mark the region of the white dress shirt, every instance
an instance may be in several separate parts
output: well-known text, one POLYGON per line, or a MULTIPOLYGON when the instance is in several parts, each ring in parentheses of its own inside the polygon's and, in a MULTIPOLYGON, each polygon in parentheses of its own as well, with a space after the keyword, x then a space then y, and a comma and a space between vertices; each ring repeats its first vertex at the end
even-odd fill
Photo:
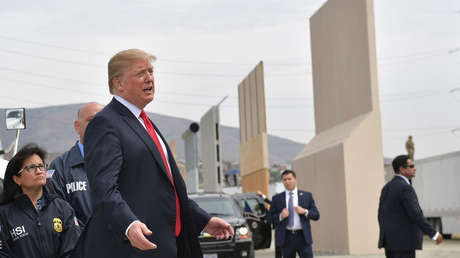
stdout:
POLYGON ((403 178, 405 182, 410 185, 410 183, 409 179, 408 179, 404 176, 400 174, 396 174, 396 176, 398 176, 402 178, 402 180, 403 178))
MULTIPOLYGON (((292 199, 293 197, 294 219, 294 223, 292 228, 287 227, 287 229, 292 230, 298 230, 302 229, 300 218, 299 214, 295 211, 295 207, 298 206, 298 191, 297 187, 291 192, 293 192, 292 199)), ((286 190, 285 191, 286 208, 288 208, 290 195, 290 191, 286 190)))

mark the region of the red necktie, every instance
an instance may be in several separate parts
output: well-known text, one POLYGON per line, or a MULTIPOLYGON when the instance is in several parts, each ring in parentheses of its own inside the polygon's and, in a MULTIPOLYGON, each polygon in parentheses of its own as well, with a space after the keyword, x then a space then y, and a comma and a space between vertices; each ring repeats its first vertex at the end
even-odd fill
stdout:
POLYGON ((161 145, 156 133, 155 132, 153 126, 147 116, 145 112, 142 110, 140 116, 143 120, 146 128, 149 134, 155 143, 159 152, 160 152, 162 159, 174 188, 175 193, 176 205, 176 220, 175 231, 176 237, 178 237, 181 231, 180 210, 179 201, 177 193, 175 186, 170 169, 161 145))

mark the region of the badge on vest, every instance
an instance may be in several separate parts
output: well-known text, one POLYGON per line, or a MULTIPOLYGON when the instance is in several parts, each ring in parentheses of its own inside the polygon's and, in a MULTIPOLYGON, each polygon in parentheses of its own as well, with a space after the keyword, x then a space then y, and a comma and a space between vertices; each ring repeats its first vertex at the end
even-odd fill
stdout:
POLYGON ((63 231, 62 222, 59 218, 55 218, 53 219, 54 229, 55 231, 60 233, 61 232, 63 231))

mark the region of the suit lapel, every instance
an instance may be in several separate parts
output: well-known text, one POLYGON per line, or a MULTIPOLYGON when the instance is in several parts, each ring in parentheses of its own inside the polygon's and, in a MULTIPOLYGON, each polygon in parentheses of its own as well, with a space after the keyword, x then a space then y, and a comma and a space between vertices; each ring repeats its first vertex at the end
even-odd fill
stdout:
POLYGON ((396 176, 396 174, 393 178, 393 180, 400 180, 403 184, 408 185, 411 189, 413 193, 413 196, 415 200, 416 201, 419 208, 421 211, 421 208, 418 202, 418 198, 416 193, 415 190, 411 184, 407 184, 407 182, 400 176, 396 176))
POLYGON ((122 118, 126 123, 134 132, 144 143, 151 153, 163 173, 167 178, 170 183, 169 176, 165 167, 160 153, 156 146, 156 145, 151 137, 148 133, 146 129, 141 125, 139 120, 122 104, 117 101, 118 100, 113 99, 111 103, 115 104, 114 105, 116 110, 120 113, 122 118))
POLYGON ((287 208, 286 201, 286 191, 284 191, 282 195, 282 199, 281 201, 282 207, 281 205, 281 210, 285 208, 287 208))
POLYGON ((303 198, 303 193, 299 190, 298 189, 297 194, 298 206, 305 207, 303 204, 305 203, 303 203, 303 199, 302 196, 303 198))

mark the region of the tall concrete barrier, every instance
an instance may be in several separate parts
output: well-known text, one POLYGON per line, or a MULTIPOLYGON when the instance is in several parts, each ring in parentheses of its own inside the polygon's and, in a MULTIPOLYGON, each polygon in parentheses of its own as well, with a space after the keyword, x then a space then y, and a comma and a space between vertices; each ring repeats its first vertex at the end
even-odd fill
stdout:
POLYGON ((243 192, 252 192, 258 190, 269 196, 269 162, 266 120, 264 84, 263 62, 261 61, 238 86, 239 110, 240 134, 240 173, 242 177, 242 186, 243 192))
POLYGON ((381 122, 378 95, 373 0, 328 0, 310 19, 316 135, 298 155, 291 166, 298 174, 299 189, 305 189, 313 193, 321 214, 321 220, 312 224, 313 242, 313 250, 324 253, 347 254, 371 254, 380 252, 377 247, 379 233, 377 215, 379 196, 384 180, 381 127, 381 122))

